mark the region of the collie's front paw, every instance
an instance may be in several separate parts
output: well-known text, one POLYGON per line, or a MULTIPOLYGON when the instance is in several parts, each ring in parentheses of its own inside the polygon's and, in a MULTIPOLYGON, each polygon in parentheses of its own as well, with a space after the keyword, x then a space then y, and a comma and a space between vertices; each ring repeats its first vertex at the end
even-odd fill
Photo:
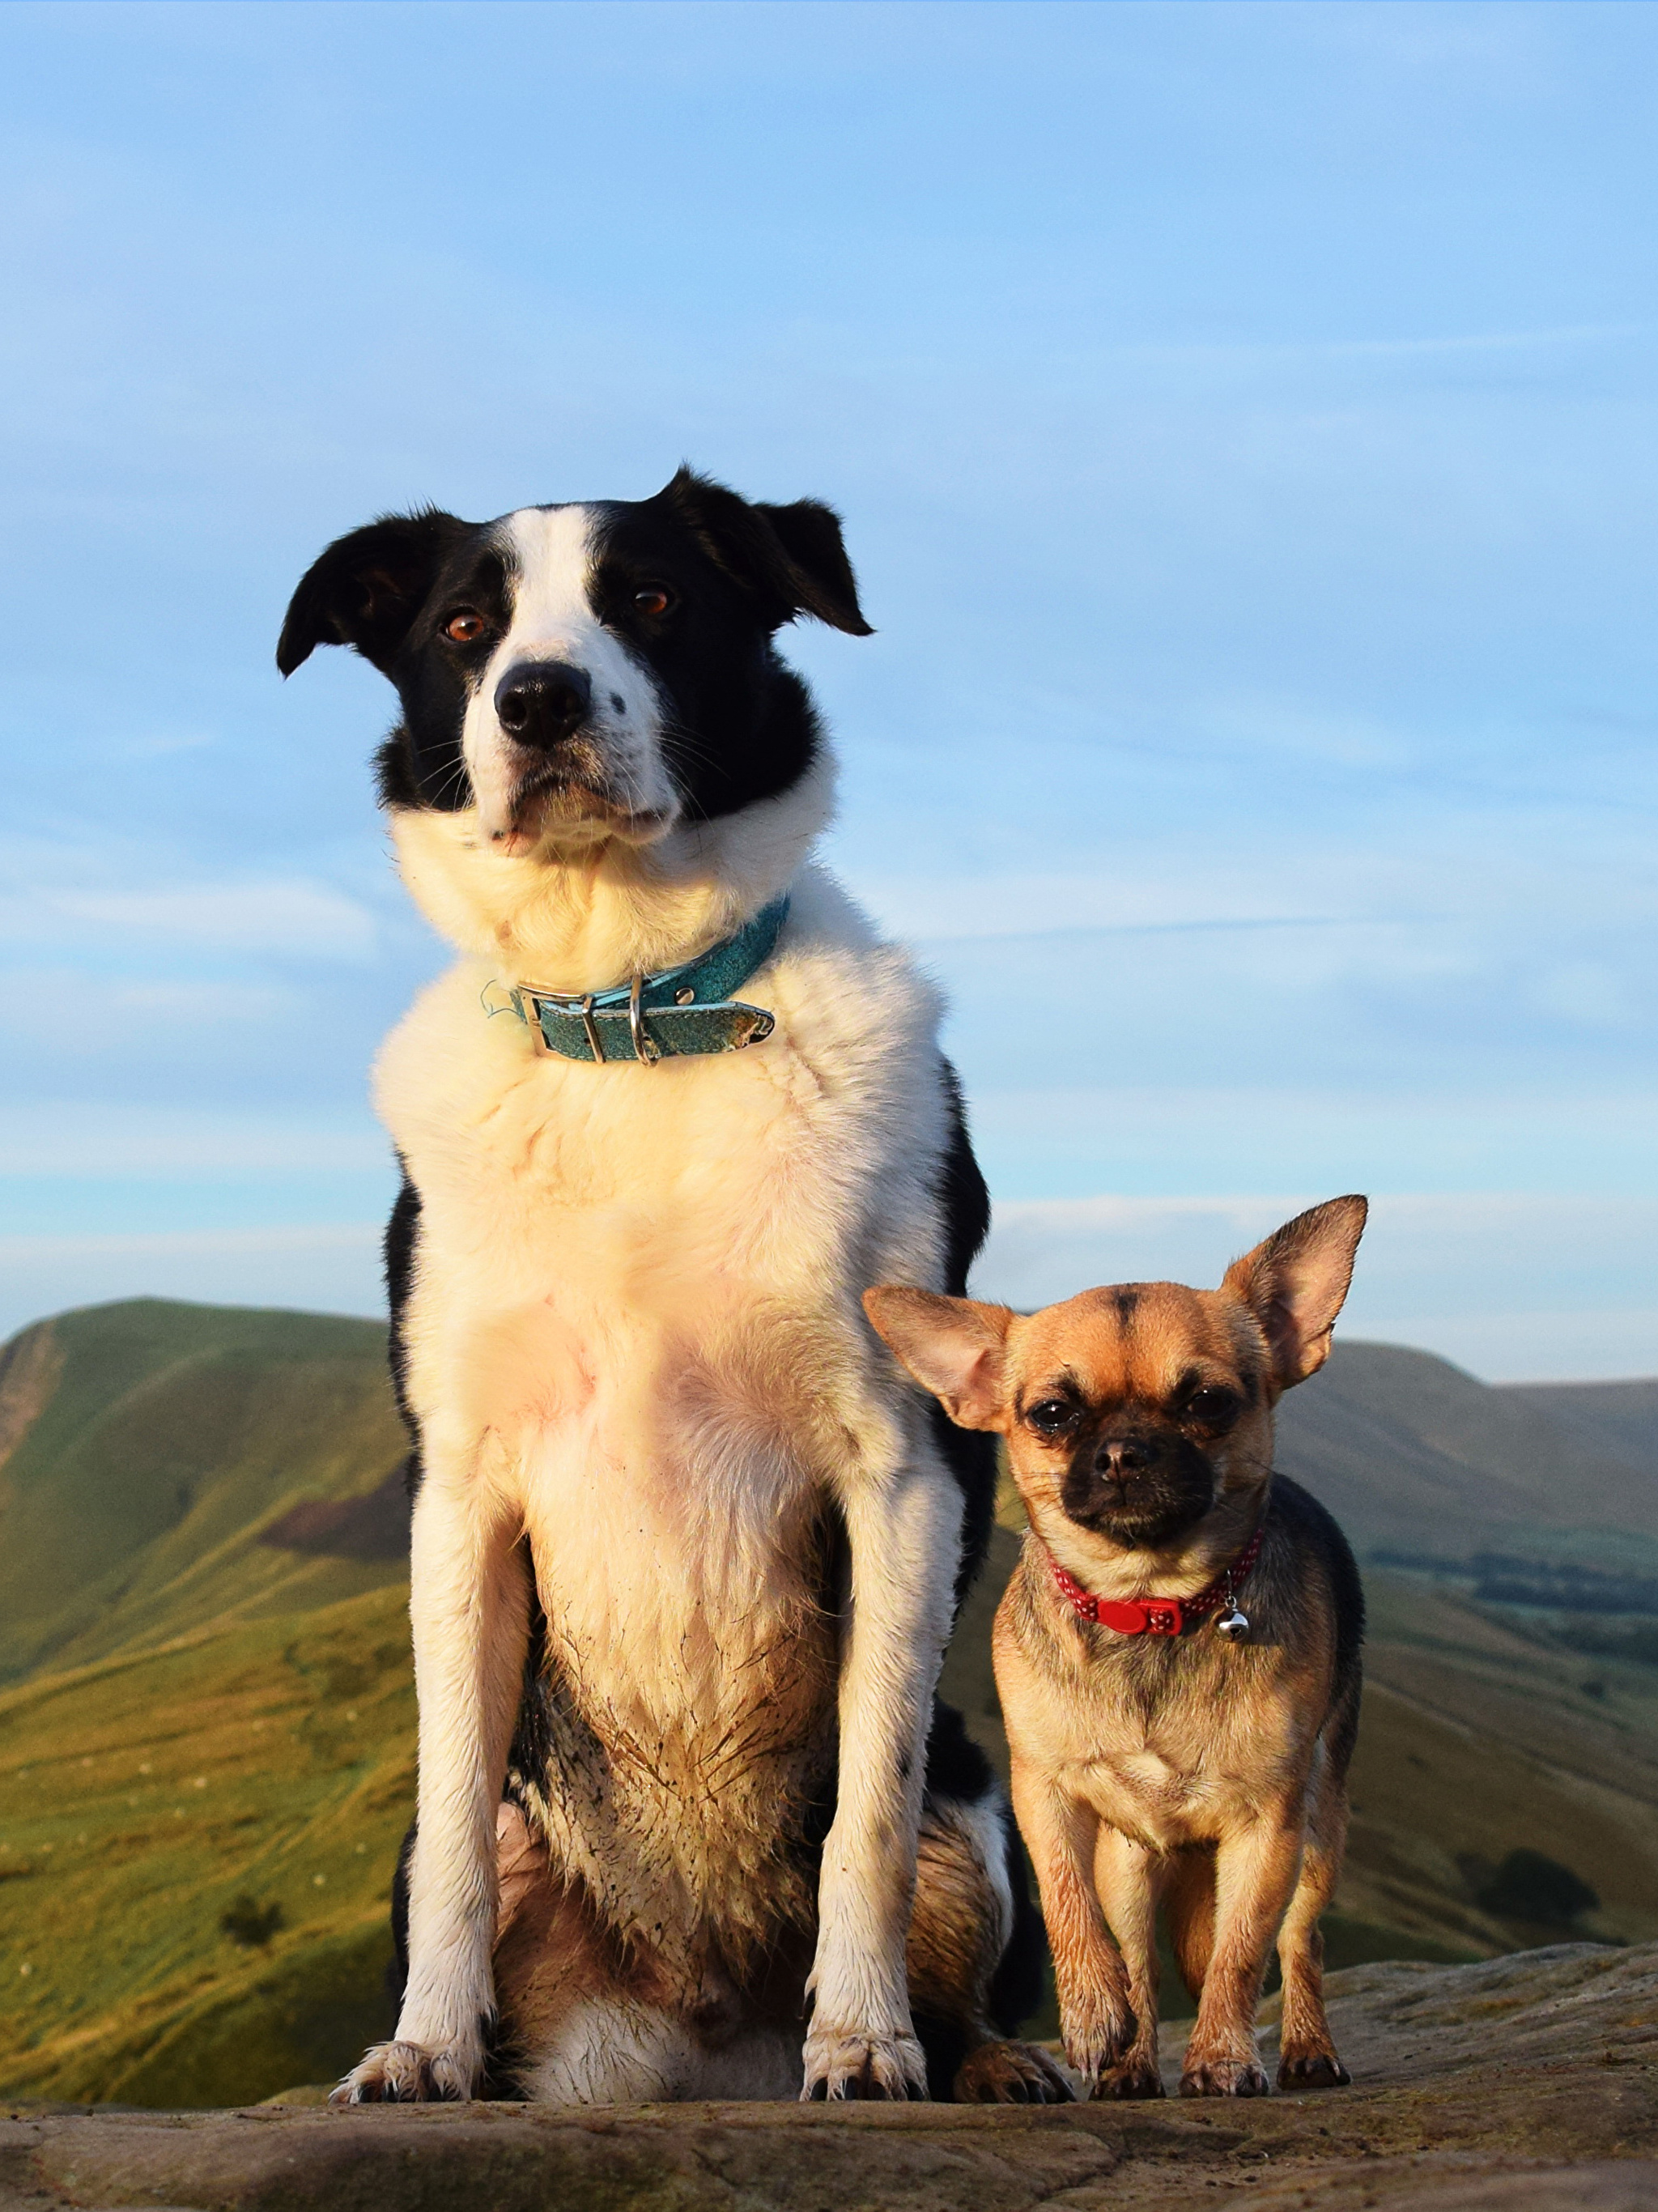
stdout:
POLYGON ((386 2102, 465 2101, 471 2096, 477 2068, 477 2057, 457 2043, 431 2050, 413 2042, 394 2040, 372 2048, 332 2093, 330 2101, 336 2106, 386 2102))
POLYGON ((803 2100, 926 2099, 927 2093, 926 2067, 920 2045, 912 2035, 868 2035, 816 2028, 805 2041, 803 2100))

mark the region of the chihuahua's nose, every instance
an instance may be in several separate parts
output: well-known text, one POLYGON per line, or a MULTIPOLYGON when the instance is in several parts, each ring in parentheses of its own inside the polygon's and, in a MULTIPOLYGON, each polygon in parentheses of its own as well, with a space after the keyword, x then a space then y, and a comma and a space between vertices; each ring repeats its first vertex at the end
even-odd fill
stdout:
POLYGON ((586 672, 561 661, 523 662, 509 669, 500 681, 495 694, 495 713, 503 729, 521 744, 550 748, 572 734, 587 717, 592 705, 592 682, 586 672))
POLYGON ((1095 1472, 1105 1480, 1120 1481, 1144 1469, 1151 1463, 1155 1454, 1144 1440, 1131 1437, 1103 1438, 1096 1449, 1095 1472))

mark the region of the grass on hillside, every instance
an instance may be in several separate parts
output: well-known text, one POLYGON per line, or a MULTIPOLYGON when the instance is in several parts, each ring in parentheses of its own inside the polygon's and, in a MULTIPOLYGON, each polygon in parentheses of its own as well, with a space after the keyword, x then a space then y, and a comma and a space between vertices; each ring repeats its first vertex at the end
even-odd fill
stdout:
POLYGON ((413 1808, 415 1711, 404 1591, 396 1587, 295 1617, 244 1624, 0 1692, 0 1984, 9 2000, 0 2017, 0 2079, 11 2094, 161 2106, 246 2104, 294 2082, 332 2077, 390 2026, 383 1978, 391 1952, 386 1901, 397 1851, 413 1808), (267 1945, 239 1943, 221 1924, 244 1899, 273 1930, 267 1945))

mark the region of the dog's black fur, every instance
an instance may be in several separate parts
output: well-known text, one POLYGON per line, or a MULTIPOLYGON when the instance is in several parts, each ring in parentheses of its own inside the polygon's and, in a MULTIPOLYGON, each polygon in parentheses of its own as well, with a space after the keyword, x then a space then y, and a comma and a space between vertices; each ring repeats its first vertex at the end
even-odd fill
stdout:
MULTIPOLYGON (((673 710, 665 750, 690 818, 717 819, 790 788, 812 763, 820 728, 805 684, 772 648, 775 629, 805 612, 853 635, 868 635, 833 511, 811 500, 781 507, 753 503, 683 468, 663 491, 647 501, 592 503, 600 518, 593 583, 594 609, 648 667, 673 710), (670 603, 660 616, 642 612, 635 601, 645 586, 664 589, 670 603)), ((319 643, 349 643, 392 681, 403 715, 379 755, 380 793, 385 805, 459 810, 471 799, 460 740, 470 682, 493 650, 507 618, 511 555, 491 528, 432 508, 366 525, 329 546, 297 586, 277 649, 278 669, 291 674, 319 643), (477 610, 486 625, 476 641, 458 645, 443 635, 443 622, 459 607, 477 610)))
POLYGON ((1335 1519, 1321 1502, 1291 1477, 1273 1472, 1264 1522, 1267 1535, 1256 1571, 1269 1592, 1269 1602, 1291 1618, 1305 1611, 1309 1574, 1324 1582, 1334 1623, 1335 1659, 1328 1710, 1341 1717, 1328 1746, 1333 1764, 1344 1774, 1351 1757, 1357 1734, 1366 1610, 1361 1575, 1351 1546, 1335 1519))

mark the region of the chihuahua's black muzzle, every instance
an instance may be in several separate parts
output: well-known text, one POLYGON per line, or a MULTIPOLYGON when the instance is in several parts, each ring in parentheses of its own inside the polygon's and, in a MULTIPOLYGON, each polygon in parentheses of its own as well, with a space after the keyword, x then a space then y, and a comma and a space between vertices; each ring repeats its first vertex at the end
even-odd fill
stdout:
POLYGON ((1213 1506, 1216 1490, 1215 1471, 1206 1455, 1178 1431, 1139 1427, 1116 1430, 1084 1442, 1061 1485, 1060 1501, 1066 1514, 1079 1525, 1131 1547, 1163 1544, 1198 1521, 1213 1506))

